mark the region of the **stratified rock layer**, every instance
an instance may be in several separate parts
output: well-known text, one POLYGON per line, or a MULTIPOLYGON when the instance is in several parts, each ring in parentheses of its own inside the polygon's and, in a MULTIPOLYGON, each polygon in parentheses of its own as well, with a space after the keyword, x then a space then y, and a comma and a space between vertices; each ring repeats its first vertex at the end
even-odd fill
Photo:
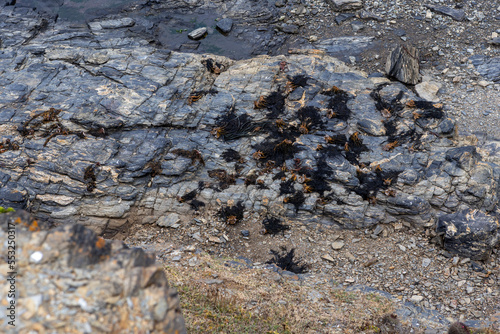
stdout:
MULTIPOLYGON (((10 240, 15 241, 16 255, 13 269, 3 256, 0 262, 1 271, 0 277, 3 281, 10 280, 0 292, 1 301, 9 301, 13 298, 6 298, 13 284, 15 292, 15 316, 11 318, 2 318, 2 333, 26 333, 31 331, 52 333, 186 333, 177 292, 169 286, 163 269, 154 264, 154 255, 146 254, 142 249, 131 249, 118 241, 106 241, 81 225, 65 225, 49 230, 40 230, 41 225, 25 212, 0 214, 0 238, 5 241, 10 240), (15 327, 8 324, 9 321, 14 321, 15 327)), ((0 247, 2 254, 7 254, 8 242, 1 242, 0 247)))
POLYGON ((135 23, 125 18, 102 19, 85 26, 58 26, 47 30, 47 22, 29 13, 20 14, 3 9, 2 19, 6 24, 0 63, 1 79, 0 113, 2 140, 0 159, 0 205, 27 208, 38 217, 57 222, 79 222, 106 237, 112 237, 138 223, 180 224, 198 211, 210 214, 217 210, 221 219, 233 225, 251 212, 291 217, 349 228, 361 228, 401 219, 418 225, 433 226, 437 217, 465 208, 493 212, 497 206, 499 166, 483 161, 473 146, 460 147, 453 121, 447 117, 442 105, 422 100, 403 85, 379 78, 371 78, 320 52, 309 51, 307 55, 264 56, 238 61, 218 56, 164 52, 128 30, 135 23))

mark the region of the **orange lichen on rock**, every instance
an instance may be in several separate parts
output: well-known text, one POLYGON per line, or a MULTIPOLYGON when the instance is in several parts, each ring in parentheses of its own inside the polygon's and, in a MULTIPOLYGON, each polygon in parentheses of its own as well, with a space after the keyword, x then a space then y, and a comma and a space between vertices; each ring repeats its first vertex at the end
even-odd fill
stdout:
POLYGON ((29 226, 29 231, 35 232, 33 231, 39 231, 40 229, 37 221, 36 220, 32 222, 29 226))
POLYGON ((95 244, 98 249, 102 249, 105 246, 106 242, 104 238, 100 237, 98 237, 96 243, 97 244, 95 244))

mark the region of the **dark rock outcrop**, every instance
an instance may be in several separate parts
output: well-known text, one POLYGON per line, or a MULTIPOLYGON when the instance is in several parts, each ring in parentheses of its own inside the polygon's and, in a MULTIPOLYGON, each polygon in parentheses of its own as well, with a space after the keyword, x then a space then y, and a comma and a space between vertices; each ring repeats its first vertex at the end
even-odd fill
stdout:
POLYGON ((449 251, 468 257, 474 260, 484 260, 489 257, 493 248, 497 245, 500 240, 499 228, 500 224, 496 217, 479 211, 466 209, 449 215, 444 215, 439 218, 436 229, 439 234, 443 234, 444 247, 449 251))
POLYGON ((3 146, 0 155, 0 205, 28 209, 39 218, 56 223, 79 223, 106 237, 112 237, 135 224, 170 221, 173 213, 181 222, 199 212, 214 214, 225 207, 238 208, 238 212, 218 218, 234 225, 250 212, 292 217, 309 222, 323 222, 345 228, 363 228, 382 223, 404 220, 430 228, 441 215, 453 213, 462 208, 492 212, 497 208, 500 170, 494 163, 484 163, 472 147, 463 147, 455 134, 453 121, 446 116, 443 105, 422 100, 404 85, 381 78, 371 78, 316 50, 309 50, 307 54, 274 57, 264 56, 238 61, 219 56, 187 54, 162 50, 131 30, 132 21, 118 17, 92 21, 87 27, 58 25, 46 30, 30 28, 44 25, 36 14, 20 14, 6 6, 0 15, 7 24, 0 29, 9 32, 0 55, 0 90, 0 128, 3 146))
MULTIPOLYGON (((146 254, 142 249, 130 249, 119 241, 107 241, 80 225, 65 225, 49 230, 25 212, 0 214, 0 240, 15 240, 17 252, 13 269, 3 256, 0 262, 0 267, 10 269, 2 271, 2 275, 14 271, 14 284, 16 291, 15 306, 16 312, 15 327, 2 323, 3 333, 19 333, 32 330, 55 329, 59 332, 86 333, 144 333, 148 332, 163 333, 186 333, 177 293, 175 289, 169 287, 165 274, 162 268, 154 264, 154 255, 146 254), (8 239, 8 234, 15 237, 8 239)), ((2 254, 7 254, 7 242, 1 242, 2 254)), ((0 297, 6 301, 8 290, 2 289, 0 297)))

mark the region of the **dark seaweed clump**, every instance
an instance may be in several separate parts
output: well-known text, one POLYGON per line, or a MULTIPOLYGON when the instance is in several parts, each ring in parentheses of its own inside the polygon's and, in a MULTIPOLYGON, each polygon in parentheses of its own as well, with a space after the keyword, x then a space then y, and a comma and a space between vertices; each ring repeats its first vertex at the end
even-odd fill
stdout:
POLYGON ((217 214, 219 218, 220 218, 225 222, 232 224, 235 224, 239 222, 243 219, 244 209, 245 209, 243 205, 242 206, 242 201, 239 201, 236 205, 228 206, 224 206, 220 208, 217 214))
POLYGON ((377 171, 364 174, 362 173, 358 175, 359 182, 360 184, 354 190, 355 193, 359 195, 365 200, 376 197, 378 191, 387 189, 393 184, 397 183, 398 175, 402 172, 394 171, 387 171, 375 170, 377 171))
POLYGON ((297 213, 300 207, 305 201, 305 197, 303 192, 301 191, 297 191, 294 195, 287 197, 284 200, 285 203, 289 203, 294 205, 296 212, 297 213))
POLYGON ((390 101, 386 101, 380 96, 380 92, 387 84, 383 84, 378 86, 375 90, 371 92, 370 96, 375 100, 375 104, 377 111, 381 111, 385 109, 390 111, 392 115, 397 115, 403 108, 404 110, 404 105, 400 101, 404 94, 404 92, 400 91, 397 96, 390 101))
POLYGON ((283 113, 285 104, 285 96, 280 92, 273 92, 264 99, 266 108, 269 112, 267 116, 269 118, 274 119, 272 118, 277 118, 279 115, 283 113))
POLYGON ((191 200, 195 199, 198 193, 198 190, 196 189, 187 193, 182 196, 180 196, 178 200, 182 203, 187 202, 191 200))
POLYGON ((293 186, 294 181, 291 179, 284 181, 281 182, 280 187, 280 196, 284 194, 292 194, 295 192, 294 185, 293 186))
POLYGON ((241 155, 236 151, 232 149, 226 149, 222 154, 223 159, 227 162, 229 163, 230 162, 238 161, 241 159, 241 155))
POLYGON ((236 175, 227 173, 225 170, 221 169, 216 169, 208 171, 208 175, 212 178, 218 179, 219 181, 219 186, 222 190, 226 189, 231 185, 236 183, 236 175))
POLYGON ((299 87, 303 87, 307 86, 307 82, 309 78, 308 76, 299 74, 292 77, 288 76, 287 77, 290 82, 293 86, 299 87))
POLYGON ((266 234, 270 234, 274 235, 284 231, 290 229, 290 226, 282 223, 280 219, 275 217, 266 217, 263 221, 262 223, 264 227, 265 231, 264 233, 266 234))
POLYGON ((302 124, 306 125, 308 129, 319 128, 323 128, 325 123, 321 118, 320 112, 319 108, 312 106, 307 106, 299 109, 297 113, 297 116, 301 123, 302 124))
POLYGON ((359 165, 359 157, 362 152, 364 152, 369 151, 366 145, 363 144, 363 141, 361 137, 357 132, 349 137, 349 139, 347 142, 347 146, 344 145, 345 155, 346 159, 352 164, 355 165, 359 165))
POLYGON ((201 201, 194 199, 189 203, 191 209, 198 211, 200 208, 205 206, 205 203, 201 201))
POLYGON ((201 60, 202 64, 204 64, 208 71, 214 74, 220 74, 222 69, 222 64, 217 62, 213 59, 211 58, 207 58, 209 59, 201 60))
POLYGON ((84 180, 87 185, 87 191, 92 192, 96 187, 96 174, 95 176, 96 169, 94 164, 90 164, 92 165, 87 166, 84 171, 84 180))
POLYGON ((334 86, 330 89, 322 92, 323 96, 324 95, 330 96, 330 99, 328 103, 328 110, 329 108, 328 114, 331 115, 331 118, 335 118, 343 121, 347 121, 351 114, 351 110, 347 106, 347 102, 349 101, 350 97, 348 93, 334 86))
POLYGON ((418 114, 420 114, 419 118, 422 119, 427 119, 431 118, 436 119, 442 119, 444 116, 444 112, 442 111, 442 107, 436 107, 437 104, 432 102, 426 101, 415 101, 414 103, 416 107, 417 108, 422 110, 423 112, 418 114))
POLYGON ((198 150, 193 150, 175 149, 171 151, 171 153, 184 157, 191 159, 192 165, 194 165, 197 161, 202 165, 204 166, 205 164, 204 160, 201 154, 198 150))
POLYGON ((240 115, 235 114, 233 109, 226 114, 218 118, 216 122, 216 127, 212 130, 212 134, 213 134, 218 138, 222 137, 225 141, 229 141, 248 136, 251 132, 255 130, 257 126, 256 124, 249 115, 245 113, 240 115))
POLYGON ((264 162, 273 161, 275 166, 281 166, 285 161, 293 158, 295 154, 303 150, 295 144, 294 145, 294 140, 285 137, 285 139, 271 140, 267 139, 262 142, 252 147, 257 151, 255 152, 262 152, 263 156, 257 160, 264 162))
POLYGON ((274 257, 265 263, 274 264, 283 270, 289 271, 297 274, 301 274, 307 272, 308 266, 307 264, 302 264, 300 259, 295 259, 295 248, 292 248, 289 252, 286 247, 282 246, 280 248, 281 252, 273 250, 270 251, 274 257))

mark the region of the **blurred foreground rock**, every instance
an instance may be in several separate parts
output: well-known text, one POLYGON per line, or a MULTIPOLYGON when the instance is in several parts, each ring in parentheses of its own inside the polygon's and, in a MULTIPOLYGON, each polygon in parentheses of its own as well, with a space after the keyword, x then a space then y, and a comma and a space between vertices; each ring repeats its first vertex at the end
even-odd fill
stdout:
MULTIPOLYGON (((81 225, 65 225, 48 231, 26 212, 0 214, 0 247, 3 254, 7 254, 7 226, 15 226, 16 258, 16 313, 15 328, 6 323, 12 319, 5 318, 5 311, 0 318, 2 333, 26 333, 30 332, 49 333, 186 333, 176 290, 169 287, 164 271, 154 264, 154 256, 146 254, 143 250, 127 248, 121 241, 106 241, 81 225)), ((5 257, 0 260, 0 277, 4 283, 7 278, 4 274, 10 271, 5 257)), ((8 284, 3 284, 0 293, 0 299, 7 303, 8 284)))

